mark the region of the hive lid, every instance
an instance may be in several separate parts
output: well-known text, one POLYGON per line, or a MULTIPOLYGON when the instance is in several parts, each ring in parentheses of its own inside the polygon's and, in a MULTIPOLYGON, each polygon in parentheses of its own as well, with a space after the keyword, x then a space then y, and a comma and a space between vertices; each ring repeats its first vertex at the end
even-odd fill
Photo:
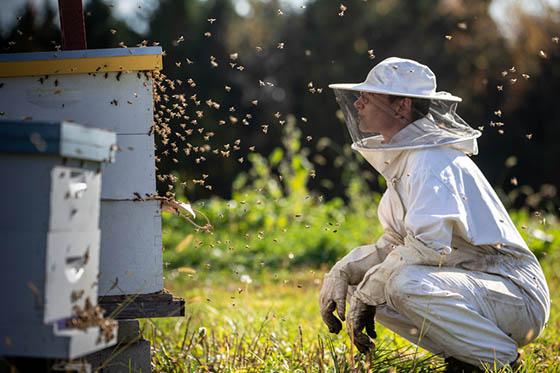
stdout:
POLYGON ((110 131, 94 128, 88 128, 78 124, 67 122, 10 121, 3 119, 0 123, 0 153, 18 153, 56 155, 69 158, 102 162, 114 162, 117 142, 116 134, 110 131))
POLYGON ((71 74, 78 74, 135 71, 153 71, 162 69, 162 47, 156 47, 95 49, 63 51, 16 53, 10 54, 0 54, 0 77, 14 77, 71 74))

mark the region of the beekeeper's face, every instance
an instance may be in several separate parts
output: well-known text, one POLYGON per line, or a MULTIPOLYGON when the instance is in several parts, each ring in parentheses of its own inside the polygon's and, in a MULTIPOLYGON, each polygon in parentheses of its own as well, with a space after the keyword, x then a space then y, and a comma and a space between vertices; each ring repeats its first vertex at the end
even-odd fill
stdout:
POLYGON ((361 92, 359 98, 354 103, 354 107, 358 110, 359 128, 360 131, 366 133, 382 133, 392 126, 395 118, 392 114, 393 113, 392 103, 388 95, 365 92, 361 92))
POLYGON ((359 98, 353 103, 358 112, 358 126, 360 131, 364 133, 374 133, 389 134, 401 128, 412 121, 411 117, 412 109, 412 99, 375 93, 361 92, 359 98))

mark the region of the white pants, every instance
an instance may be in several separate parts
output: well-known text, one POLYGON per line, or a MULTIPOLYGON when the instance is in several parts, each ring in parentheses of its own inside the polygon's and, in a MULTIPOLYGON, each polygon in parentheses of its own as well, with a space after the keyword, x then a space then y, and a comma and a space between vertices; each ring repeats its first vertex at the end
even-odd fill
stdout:
POLYGON ((387 304, 377 307, 376 320, 396 333, 431 352, 445 357, 452 356, 462 361, 479 366, 486 364, 502 366, 515 360, 518 346, 526 345, 540 333, 538 323, 529 303, 524 297, 524 293, 511 281, 500 276, 451 268, 413 265, 405 267, 390 278, 385 287, 387 304))

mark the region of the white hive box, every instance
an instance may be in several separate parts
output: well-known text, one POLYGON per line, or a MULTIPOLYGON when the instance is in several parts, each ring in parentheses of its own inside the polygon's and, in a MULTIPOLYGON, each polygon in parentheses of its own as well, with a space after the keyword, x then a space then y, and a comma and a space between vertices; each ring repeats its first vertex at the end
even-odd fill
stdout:
POLYGON ((75 316, 74 306, 84 310, 88 302, 93 307, 97 304, 98 286, 100 234, 99 225, 101 174, 101 163, 114 160, 115 133, 87 128, 71 123, 48 123, 0 121, 0 173, 11 177, 0 185, 0 231, 2 254, 0 265, 0 282, 5 302, 0 312, 0 355, 57 358, 73 358, 102 349, 115 343, 115 339, 98 342, 100 331, 98 327, 77 330, 66 326, 70 318, 75 316))
POLYGON ((104 200, 101 206, 101 213, 104 218, 101 222, 102 240, 102 247, 109 245, 114 249, 104 252, 101 258, 101 268, 115 268, 120 270, 106 273, 99 280, 99 296, 121 294, 122 289, 126 289, 127 294, 145 294, 157 292, 163 288, 163 272, 161 257, 153 255, 154 248, 159 248, 161 244, 161 216, 159 202, 155 201, 138 202, 130 201, 114 201, 104 200), (120 225, 113 222, 126 221, 127 229, 123 231, 120 225), (151 269, 147 273, 146 268, 151 269))
POLYGON ((162 52, 160 47, 130 48, 9 54, 0 55, 0 110, 3 114, 2 118, 14 120, 31 119, 70 121, 93 127, 116 131, 119 150, 115 162, 104 169, 101 193, 101 261, 99 294, 106 295, 144 294, 157 292, 163 289, 162 266, 161 224, 159 204, 151 201, 141 202, 132 201, 137 193, 142 196, 156 194, 154 139, 151 129, 153 122, 153 97, 151 72, 162 68, 162 52), (119 206, 123 211, 115 211, 115 206, 119 206), (118 286, 112 286, 118 277, 118 286), (153 234, 153 238, 147 239, 148 234, 153 234), (129 238, 124 241, 120 236, 129 238))

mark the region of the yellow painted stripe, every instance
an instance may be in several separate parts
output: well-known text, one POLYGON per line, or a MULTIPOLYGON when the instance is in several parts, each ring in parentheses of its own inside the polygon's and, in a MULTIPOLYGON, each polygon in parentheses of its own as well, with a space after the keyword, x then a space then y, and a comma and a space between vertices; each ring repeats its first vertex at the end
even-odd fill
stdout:
POLYGON ((65 74, 79 74, 101 72, 136 71, 153 71, 162 69, 162 55, 137 55, 134 56, 98 57, 90 58, 56 59, 33 61, 22 61, 0 62, 0 77, 12 77, 35 76, 65 74))

